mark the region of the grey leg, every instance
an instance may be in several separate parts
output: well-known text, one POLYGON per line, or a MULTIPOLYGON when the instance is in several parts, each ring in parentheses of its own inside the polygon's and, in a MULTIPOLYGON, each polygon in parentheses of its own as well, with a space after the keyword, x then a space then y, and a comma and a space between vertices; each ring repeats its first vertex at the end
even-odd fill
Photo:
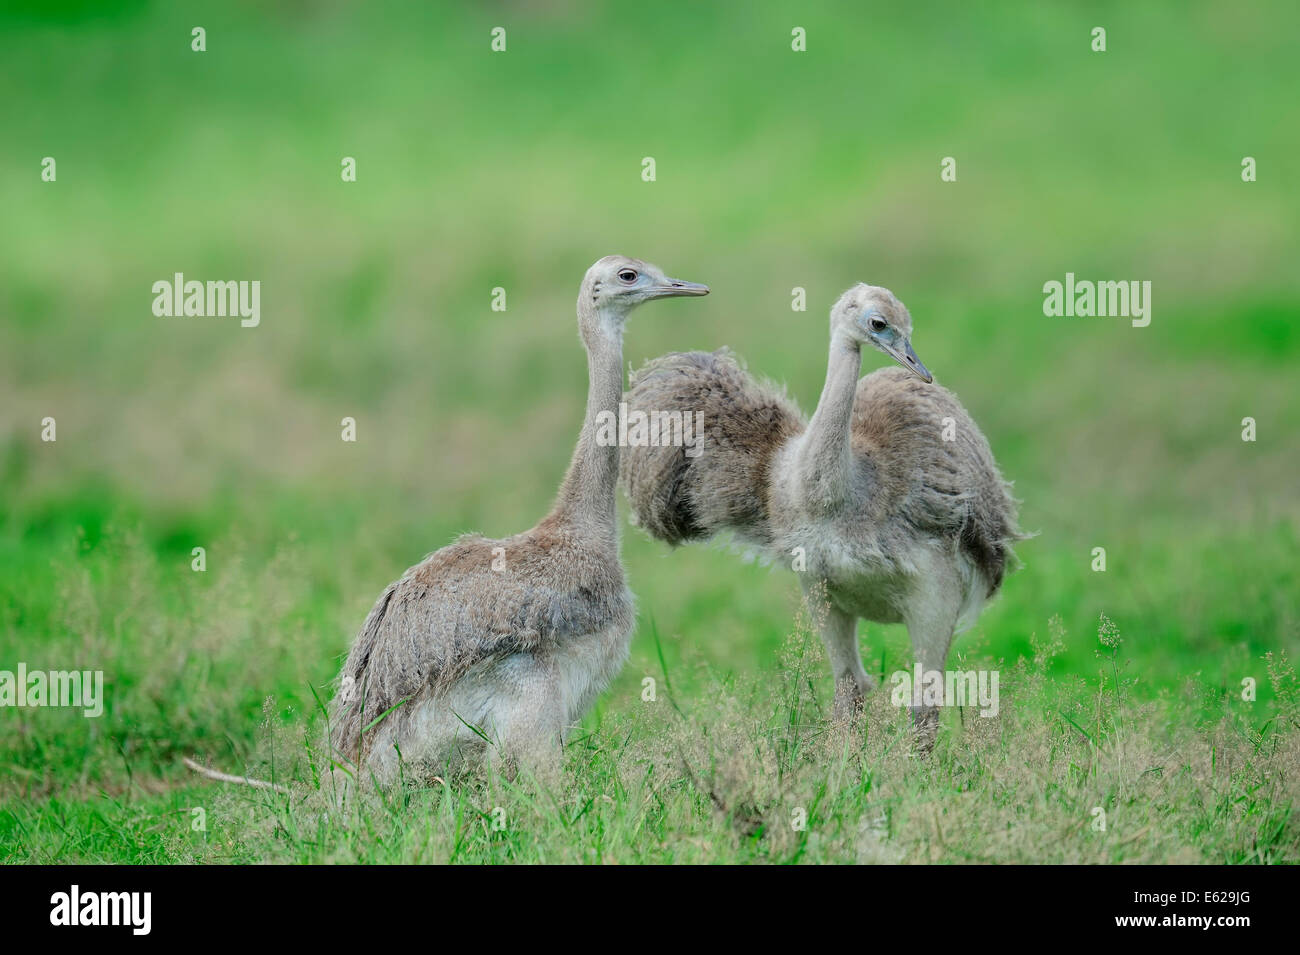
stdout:
MULTIPOLYGON (((944 592, 937 588, 932 588, 926 599, 917 600, 906 622, 916 662, 920 664, 924 673, 944 671, 957 619, 958 607, 950 592, 944 592)), ((940 712, 937 706, 923 704, 910 706, 916 735, 917 751, 923 755, 928 755, 937 740, 940 712)))
POLYGON ((865 694, 875 689, 875 681, 865 672, 860 655, 856 626, 858 618, 840 611, 824 599, 818 600, 814 594, 806 594, 814 624, 824 644, 832 671, 835 687, 832 715, 835 720, 851 719, 861 711, 865 694))

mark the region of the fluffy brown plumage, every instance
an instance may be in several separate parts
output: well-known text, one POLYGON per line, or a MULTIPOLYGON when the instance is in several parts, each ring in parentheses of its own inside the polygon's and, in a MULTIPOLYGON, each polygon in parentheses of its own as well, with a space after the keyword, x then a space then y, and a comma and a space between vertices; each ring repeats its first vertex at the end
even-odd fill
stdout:
MULTIPOLYGON (((728 531, 756 546, 769 547, 775 539, 770 521, 770 471, 777 452, 807 427, 806 418, 780 387, 751 377, 726 348, 713 352, 671 353, 649 361, 633 375, 625 400, 631 410, 704 412, 706 451, 693 458, 672 446, 628 448, 621 457, 620 474, 636 523, 655 538, 675 546, 728 531)), ((878 524, 900 514, 916 532, 956 538, 989 580, 988 598, 995 595, 1014 556, 1011 546, 1021 536, 1015 527, 1015 505, 995 463, 988 442, 955 396, 941 385, 924 383, 901 368, 884 368, 862 378, 856 388, 850 437, 857 464, 874 487, 860 502, 863 518, 878 524), (953 418, 954 441, 942 441, 934 423, 953 418)))
POLYGON ((629 408, 686 413, 704 411, 704 449, 698 457, 687 457, 682 448, 670 446, 628 448, 621 458, 620 474, 636 520, 651 536, 675 545, 732 529, 760 547, 771 544, 773 538, 767 521, 769 471, 773 454, 788 440, 807 426, 796 405, 778 388, 752 380, 726 348, 715 352, 672 353, 650 361, 633 375, 626 398, 629 408))
POLYGON ((861 500, 863 517, 874 523, 882 523, 897 515, 909 524, 917 536, 928 535, 957 540, 989 584, 984 596, 991 599, 1001 587, 1009 562, 1015 561, 1011 544, 1021 537, 1015 523, 1015 504, 993 458, 989 443, 954 394, 938 384, 927 384, 901 368, 884 368, 862 378, 857 385, 851 424, 851 444, 859 467, 866 471, 877 491, 861 500), (942 440, 945 419, 952 419, 953 441, 942 440))
MULTIPOLYGON (((342 670, 342 683, 351 689, 339 697, 334 720, 335 743, 343 754, 360 764, 370 745, 362 745, 362 730, 397 705, 389 719, 391 736, 401 739, 418 710, 401 702, 441 697, 473 668, 485 668, 522 652, 543 661, 573 643, 611 628, 623 634, 631 630, 634 614, 632 596, 625 584, 617 548, 589 539, 550 517, 531 530, 499 541, 468 534, 433 554, 384 590, 368 616, 342 670), (503 560, 507 573, 491 569, 503 560)), ((587 699, 581 699, 574 708, 585 709, 587 699)))

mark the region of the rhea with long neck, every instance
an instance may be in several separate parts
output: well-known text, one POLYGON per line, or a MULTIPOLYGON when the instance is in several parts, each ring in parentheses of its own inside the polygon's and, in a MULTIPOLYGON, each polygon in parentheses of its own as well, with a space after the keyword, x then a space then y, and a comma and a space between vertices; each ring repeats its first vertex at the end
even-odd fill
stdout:
POLYGON ((603 444, 597 440, 598 421, 603 412, 617 416, 623 390, 622 340, 625 324, 630 312, 641 303, 659 298, 706 295, 708 286, 671 279, 651 264, 619 256, 609 256, 595 263, 583 279, 577 302, 578 329, 588 356, 588 397, 580 435, 549 520, 577 529, 588 535, 613 543, 616 539, 615 496, 620 453, 616 442, 603 444))
POLYGON ((831 337, 826 378, 818 405, 804 434, 797 459, 797 470, 805 508, 820 515, 833 514, 853 499, 850 486, 853 462, 850 431, 861 364, 861 345, 865 342, 890 356, 927 383, 933 380, 909 344, 912 326, 909 312, 888 289, 860 284, 846 291, 831 310, 831 337))

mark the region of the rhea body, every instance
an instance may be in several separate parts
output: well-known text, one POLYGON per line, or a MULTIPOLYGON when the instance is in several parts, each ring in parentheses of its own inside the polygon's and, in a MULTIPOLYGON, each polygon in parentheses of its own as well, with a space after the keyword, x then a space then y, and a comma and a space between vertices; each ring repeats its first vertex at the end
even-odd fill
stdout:
POLYGON ((583 278, 577 303, 578 327, 588 358, 588 395, 583 426, 552 511, 529 531, 498 540, 467 534, 413 567, 379 596, 346 660, 333 706, 332 741, 338 752, 382 785, 399 775, 427 776, 483 757, 511 765, 553 766, 569 727, 582 715, 626 660, 634 622, 634 604, 621 567, 615 510, 619 447, 596 440, 601 413, 616 413, 623 392, 622 339, 627 316, 639 304, 663 297, 707 295, 707 286, 667 278, 656 265, 612 255, 596 262, 583 278))
MULTIPOLYGON (((728 353, 685 353, 657 358, 635 375, 627 398, 629 408, 702 409, 706 428, 703 451, 693 461, 662 448, 628 448, 621 466, 635 518, 653 536, 674 544, 727 531, 796 570, 835 677, 834 714, 854 714, 875 682, 864 670, 858 645, 857 620, 906 624, 917 661, 926 671, 943 669, 953 636, 1001 586, 1017 532, 1015 506, 982 433, 953 394, 935 383, 911 346, 911 314, 888 289, 861 284, 846 291, 831 310, 827 376, 817 408, 808 422, 781 390, 752 379, 728 353), (860 377, 863 344, 894 358, 901 365, 860 377)), ((913 708, 923 740, 933 742, 938 714, 931 706, 913 708)))

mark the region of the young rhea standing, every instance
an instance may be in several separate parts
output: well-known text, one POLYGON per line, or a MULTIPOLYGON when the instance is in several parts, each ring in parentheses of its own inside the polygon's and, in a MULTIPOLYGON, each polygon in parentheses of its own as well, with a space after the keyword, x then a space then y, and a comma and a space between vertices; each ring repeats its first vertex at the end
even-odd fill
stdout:
POLYGON ((498 541, 467 534, 415 566, 383 592, 369 614, 343 668, 332 708, 332 743, 340 753, 383 786, 394 781, 401 766, 409 777, 426 777, 489 750, 492 761, 537 766, 554 765, 568 727, 581 716, 627 658, 634 618, 633 598, 624 581, 615 518, 619 447, 597 442, 597 423, 603 411, 617 415, 623 386, 622 339, 628 313, 642 303, 660 298, 707 295, 707 286, 667 278, 654 264, 610 255, 593 264, 582 281, 577 304, 579 332, 588 354, 589 386, 585 417, 575 452, 552 511, 532 529, 498 541))
MULTIPOLYGON (((703 453, 691 459, 674 447, 629 447, 622 461, 622 473, 636 519, 652 536, 675 545, 728 530, 798 570, 834 674, 836 716, 853 715, 874 683, 863 667, 858 646, 857 619, 906 624, 917 661, 927 671, 943 670, 954 631, 974 620, 983 602, 998 592, 1018 538, 1015 507, 984 436, 953 394, 937 384, 911 348, 912 319, 904 305, 887 289, 859 284, 845 292, 831 310, 828 371, 819 404, 809 423, 780 391, 753 381, 726 352, 671 354, 654 360, 634 376, 627 399, 629 414, 641 409, 702 411, 706 425, 703 453), (879 370, 859 380, 862 344, 882 351, 904 367, 879 370)), ((924 749, 934 742, 938 714, 933 705, 912 707, 924 749)))

